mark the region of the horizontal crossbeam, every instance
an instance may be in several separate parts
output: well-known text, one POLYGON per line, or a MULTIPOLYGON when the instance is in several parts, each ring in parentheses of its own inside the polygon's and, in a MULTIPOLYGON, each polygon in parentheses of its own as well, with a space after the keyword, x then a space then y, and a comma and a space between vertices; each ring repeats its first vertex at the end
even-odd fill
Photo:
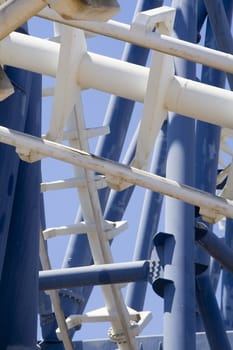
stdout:
POLYGON ((209 220, 214 222, 216 217, 220 215, 233 218, 233 210, 232 201, 216 196, 169 179, 131 167, 99 157, 89 153, 62 145, 54 142, 23 134, 4 127, 0 127, 0 141, 7 144, 27 150, 30 159, 30 154, 37 154, 43 157, 51 157, 71 164, 98 172, 107 176, 114 176, 123 181, 157 192, 164 194, 205 209, 209 216, 209 220))

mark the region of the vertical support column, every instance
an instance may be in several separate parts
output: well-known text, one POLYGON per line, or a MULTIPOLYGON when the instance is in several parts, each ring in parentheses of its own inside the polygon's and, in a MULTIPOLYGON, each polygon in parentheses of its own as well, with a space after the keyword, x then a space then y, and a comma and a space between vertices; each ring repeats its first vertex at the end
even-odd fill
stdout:
MULTIPOLYGON (((167 239, 164 246, 165 254, 170 256, 171 262, 165 266, 165 277, 170 280, 174 281, 174 285, 170 283, 166 284, 164 291, 164 350, 183 350, 187 349, 191 350, 195 350, 195 296, 194 257, 193 253, 194 247, 194 208, 190 205, 184 203, 171 198, 167 198, 165 209, 165 232, 169 233, 174 235, 174 239, 167 239)), ((194 183, 194 120, 178 115, 170 114, 169 119, 167 139, 168 143, 167 168, 166 176, 170 178, 192 186, 194 183)), ((190 0, 184 0, 182 1, 173 1, 173 5, 177 10, 174 30, 180 39, 194 42, 196 39, 196 15, 197 11, 196 6, 196 1, 190 0)), ((191 79, 195 79, 195 64, 178 59, 175 60, 176 74, 191 79)))
MULTIPOLYGON (((0 159, 1 163, 0 180, 0 194, 1 202, 5 204, 0 206, 0 277, 2 272, 7 244, 9 229, 13 206, 14 196, 19 164, 19 159, 13 148, 4 144, 0 144, 0 159)), ((25 71, 9 67, 6 67, 6 72, 11 80, 16 84, 15 93, 4 101, 0 103, 1 125, 20 131, 24 131, 25 125, 29 98, 28 96, 31 85, 31 74, 25 71)))
MULTIPOLYGON (((225 269, 223 269, 222 276, 222 286, 221 305, 224 323, 226 329, 231 330, 233 329, 233 305, 232 301, 233 295, 233 278, 232 273, 231 273, 225 269)), ((233 220, 231 219, 227 219, 226 223, 225 236, 225 242, 229 247, 233 249, 233 238, 232 240, 233 220)))
MULTIPOLYGON (((197 187, 211 193, 215 193, 220 137, 220 128, 210 124, 198 121, 196 130, 197 134, 196 181, 197 187)), ((197 299, 200 312, 206 332, 209 344, 212 350, 221 347, 227 350, 231 348, 229 341, 225 332, 220 311, 216 299, 211 281, 211 276, 207 271, 196 277, 197 299)), ((216 1, 211 3, 210 1, 203 1, 206 3, 209 17, 206 28, 205 46, 216 49, 216 41, 219 49, 223 49, 223 43, 225 43, 225 50, 229 53, 229 48, 226 44, 225 36, 221 39, 222 34, 229 26, 228 22, 231 20, 233 2, 225 1, 225 10, 223 3, 216 1), (220 30, 219 26, 216 21, 220 21, 222 25, 220 30), (219 14, 213 17, 214 12, 219 14)), ((202 82, 211 85, 219 87, 224 87, 226 74, 216 70, 205 67, 203 67, 202 74, 202 82)), ((228 271, 226 274, 230 275, 228 271)), ((230 35, 230 30, 228 34, 230 35)))
MULTIPOLYGON (((211 193, 215 193, 219 150, 220 136, 220 127, 197 120, 196 127, 196 186, 200 189, 211 193)), ((209 295, 209 304, 208 306, 207 299, 204 303, 203 298, 205 298, 204 286, 210 290, 211 286, 210 280, 211 276, 208 274, 212 271, 206 271, 196 278, 198 298, 197 299, 200 312, 204 322, 204 324, 209 342, 212 342, 216 334, 216 345, 217 343, 217 338, 220 338, 220 333, 223 340, 225 338, 223 326, 220 328, 218 324, 221 323, 221 317, 217 305, 216 300, 210 300, 215 297, 213 290, 209 295), (208 317, 207 309, 210 310, 210 305, 216 306, 208 317), (212 316, 215 311, 215 317, 212 316), (215 318, 219 322, 215 322, 215 318), (202 309, 206 307, 205 311, 202 309)), ((219 87, 225 87, 225 73, 203 66, 201 80, 203 83, 219 87)), ((209 19, 208 18, 206 27, 205 46, 211 48, 216 49, 216 45, 209 19)), ((201 248, 197 247, 196 250, 196 261, 207 266, 209 265, 209 257, 201 248)), ((203 325, 197 314, 197 331, 203 331, 203 325)), ((210 231, 212 227, 208 224, 210 231)))
MULTIPOLYGON (((40 162, 29 164, 23 161, 20 161, 15 191, 13 208, 10 225, 0 287, 0 349, 29 350, 36 348, 37 326, 38 292, 39 235, 40 225, 40 162)), ((41 77, 35 74, 30 73, 32 77, 30 100, 29 106, 26 112, 27 117, 24 132, 40 137, 41 132, 40 127, 41 112, 40 108, 41 98, 41 77)), ((12 118, 17 118, 17 115, 13 115, 12 118)))
MULTIPOLYGON (((210 13, 210 19, 216 39, 218 48, 226 52, 233 53, 232 39, 230 31, 230 24, 232 20, 233 6, 233 2, 231 1, 224 0, 222 4, 219 5, 221 9, 220 18, 227 17, 228 22, 224 21, 221 30, 215 21, 217 21, 220 19, 212 16, 216 10, 212 9, 210 13), (224 4, 225 10, 224 12, 223 6, 224 4)), ((222 314, 225 327, 228 330, 233 328, 233 301, 233 277, 231 273, 223 268, 222 277, 221 305, 222 314)), ((225 234, 225 243, 231 248, 233 248, 232 235, 233 223, 233 219, 227 219, 226 223, 225 234)), ((212 6, 217 7, 218 0, 215 5, 210 2, 205 0, 205 4, 210 12, 212 6)), ((233 79, 232 75, 227 74, 228 80, 231 90, 233 89, 233 79)))
MULTIPOLYGON (((145 194, 141 217, 138 231, 134 253, 133 260, 139 260, 150 259, 152 250, 153 234, 157 231, 160 215, 163 197, 161 194, 147 190, 145 194)), ((167 147, 167 121, 165 121, 156 141, 152 159, 151 172, 161 176, 165 176, 167 147)), ((127 305, 132 308, 139 311, 143 309, 147 286, 147 282, 135 282, 130 284, 127 289, 126 300, 127 305)))
MULTIPOLYGON (((217 45, 217 49, 231 54, 233 53, 233 41, 231 33, 231 27, 230 25, 232 17, 232 1, 224 0, 226 1, 218 0, 213 1, 211 0, 204 0, 205 5, 208 13, 208 15, 217 45)), ((233 78, 232 74, 227 74, 228 80, 231 90, 233 90, 233 78)))
POLYGON ((231 350, 231 346, 228 339, 226 332, 225 333, 223 323, 219 312, 218 305, 216 300, 210 280, 204 273, 197 278, 197 299, 207 335, 208 339, 211 350, 217 350, 221 348, 225 350, 231 350))

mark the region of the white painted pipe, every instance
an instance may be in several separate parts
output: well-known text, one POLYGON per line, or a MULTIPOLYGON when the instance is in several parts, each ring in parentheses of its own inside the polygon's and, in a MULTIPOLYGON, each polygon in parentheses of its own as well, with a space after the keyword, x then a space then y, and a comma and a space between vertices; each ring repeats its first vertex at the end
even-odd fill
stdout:
POLYGON ((35 15, 45 7, 48 6, 46 2, 42 0, 12 0, 14 1, 7 2, 6 5, 1 8, 0 13, 0 41, 4 38, 10 33, 19 27, 23 24, 30 18, 35 15))
MULTIPOLYGON (((93 88, 110 93, 135 100, 143 102, 146 89, 147 81, 149 72, 148 68, 97 54, 86 52, 81 60, 78 72, 78 83, 84 88, 93 88)), ((12 66, 55 77, 58 65, 60 45, 59 43, 54 42, 43 39, 14 32, 0 42, 0 63, 12 66)))
POLYGON ((22 133, 14 131, 4 127, 0 127, 0 141, 26 151, 38 154, 44 157, 51 157, 71 164, 75 166, 82 167, 110 177, 116 177, 127 183, 138 186, 173 197, 204 209, 211 216, 210 219, 213 220, 218 215, 220 215, 233 218, 233 210, 232 201, 206 193, 206 192, 190 187, 169 179, 131 167, 124 165, 95 156, 86 152, 75 149, 49 141, 26 135, 22 133))
MULTIPOLYGON (((77 82, 84 88, 92 88, 109 93, 137 101, 143 102, 145 96, 149 72, 148 68, 92 53, 86 52, 81 59, 78 71, 77 82)), ((233 106, 233 92, 204 84, 177 77, 174 77, 169 85, 166 99, 164 102, 166 108, 180 114, 192 117, 228 128, 233 129, 233 120, 232 116, 233 106)), ((9 36, 0 42, 0 63, 18 67, 40 73, 55 76, 58 64, 60 44, 43 39, 32 37, 18 33, 11 33, 9 36)))
POLYGON ((144 96, 146 91, 149 69, 145 67, 126 62, 92 53, 86 52, 81 60, 78 71, 78 83, 84 88, 92 88, 112 94, 134 100, 142 102, 144 101, 144 96))
POLYGON ((174 76, 169 85, 166 96, 165 106, 167 110, 173 111, 179 114, 184 115, 228 128, 233 129, 233 92, 204 84, 194 81, 185 79, 180 77, 174 76))
POLYGON ((43 18, 49 19, 91 32, 131 43, 137 45, 165 53, 174 56, 179 57, 215 68, 222 70, 226 72, 233 73, 233 55, 218 51, 168 36, 160 34, 156 32, 149 32, 145 30, 136 30, 138 31, 131 30, 131 26, 129 25, 111 20, 105 23, 99 22, 77 21, 67 21, 58 16, 55 12, 47 8, 41 11, 38 15, 43 18))
POLYGON ((0 63, 24 69, 38 73, 47 75, 52 76, 56 76, 56 74, 58 63, 60 44, 48 40, 35 37, 15 32, 14 32, 0 42, 0 63))

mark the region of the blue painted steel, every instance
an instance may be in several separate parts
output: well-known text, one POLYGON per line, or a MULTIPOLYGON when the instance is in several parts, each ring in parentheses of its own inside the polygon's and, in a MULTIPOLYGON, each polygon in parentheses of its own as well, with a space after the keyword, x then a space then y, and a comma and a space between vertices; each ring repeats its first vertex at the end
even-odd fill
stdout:
MULTIPOLYGON (((19 164, 19 159, 13 148, 4 144, 0 144, 0 158, 1 162, 0 183, 0 193, 1 203, 5 204, 0 206, 0 277, 2 272, 6 250, 9 229, 12 211, 19 164)), ((29 94, 32 76, 29 72, 9 67, 6 67, 5 71, 15 87, 15 93, 4 101, 0 103, 0 115, 1 113, 0 121, 1 125, 20 131, 24 131, 29 100, 29 94)))
MULTIPOLYGON (((141 217, 138 230, 133 260, 141 260, 150 258, 152 250, 152 240, 154 233, 158 230, 158 226, 161 210, 163 196, 161 194, 153 192, 147 190, 145 194, 141 217)), ((167 142, 166 143, 167 136, 167 121, 165 121, 157 139, 154 150, 152 160, 151 172, 165 177, 167 142)), ((129 284, 126 296, 126 304, 136 310, 143 310, 144 301, 147 287, 147 283, 143 282, 137 282, 129 284)))
MULTIPOLYGON (((233 305, 232 301, 233 295, 233 278, 232 273, 231 273, 225 269, 223 269, 222 276, 222 281, 221 302, 221 306, 224 322, 226 329, 233 329, 233 320, 232 316, 233 310, 233 305)), ((225 242, 232 251, 233 248, 233 240, 232 236, 233 224, 233 220, 231 219, 227 219, 226 223, 225 236, 225 242)))
POLYGON ((218 261, 216 259, 212 258, 210 259, 209 272, 210 278, 214 293, 218 292, 217 291, 218 285, 220 281, 221 271, 222 271, 222 267, 218 261))
POLYGON ((218 261, 220 262, 220 264, 230 271, 232 274, 233 272, 233 253, 232 249, 225 244, 222 240, 223 239, 218 238, 214 233, 209 230, 207 226, 202 223, 198 223, 195 230, 196 240, 200 246, 218 261))
MULTIPOLYGON (((45 349, 47 345, 47 341, 49 345, 50 343, 56 344, 56 350, 59 350, 58 345, 60 345, 62 350, 64 346, 60 344, 60 342, 57 337, 56 332, 57 327, 58 327, 55 315, 52 309, 52 307, 51 300, 49 295, 42 291, 39 291, 39 305, 38 312, 39 312, 41 332, 43 341, 40 342, 40 347, 41 349, 45 349)), ((40 217, 42 230, 46 228, 46 224, 44 206, 44 199, 42 194, 41 193, 40 204, 40 217)), ((42 268, 40 263, 40 265, 40 271, 42 268)))
MULTIPOLYGON (((211 1, 213 0, 204 0, 205 5, 208 13, 208 15, 217 45, 217 48, 222 51, 233 54, 233 41, 230 28, 230 25, 232 17, 232 8, 233 4, 232 1, 226 0, 225 1, 219 0, 211 1)), ((229 85, 233 91, 233 75, 227 74, 229 85)))
POLYGON ((138 261, 136 262, 123 263, 119 263, 100 265, 94 265, 82 267, 66 269, 44 271, 40 271, 39 276, 39 290, 46 290, 68 288, 77 286, 81 286, 92 285, 90 286, 99 285, 121 283, 137 281, 146 281, 149 279, 150 271, 150 261, 138 261))
MULTIPOLYGON (((170 283, 165 286, 164 291, 164 350, 176 350, 195 349, 195 295, 194 272, 194 237, 193 233, 194 223, 194 208, 191 206, 171 198, 166 198, 165 213, 165 232, 173 234, 175 238, 166 240, 164 250, 166 256, 170 256, 170 260, 164 268, 170 272, 164 276, 174 281, 174 285, 170 283)), ((167 140, 168 144, 167 165, 166 177, 194 186, 194 135, 195 127, 194 120, 178 115, 170 114, 169 119, 167 140)), ((174 29, 178 38, 188 41, 195 42, 197 34, 196 26, 197 2, 192 0, 186 0, 182 1, 173 1, 173 6, 177 9, 174 29)), ((175 63, 177 75, 196 80, 195 65, 176 58, 175 63)))
MULTIPOLYGON (((217 44, 217 46, 220 50, 231 53, 233 52, 233 44, 232 37, 230 33, 230 24, 232 19, 233 7, 233 2, 225 0, 226 1, 217 1, 213 2, 205 0, 206 5, 213 30, 217 44)), ((233 279, 232 274, 227 271, 223 268, 222 281, 222 288, 221 305, 224 322, 227 329, 232 329, 233 325, 232 317, 233 303, 233 279)), ((232 248, 231 238, 232 230, 232 221, 229 219, 227 219, 225 238, 226 243, 232 248)), ((232 75, 227 75, 230 87, 233 89, 233 80, 232 75)))
MULTIPOLYGON (((216 125, 205 123, 201 121, 197 121, 196 126, 196 185, 199 189, 204 190, 210 193, 215 193, 218 159, 220 136, 220 128, 216 125)), ((206 84, 214 85, 220 87, 224 87, 225 83, 225 73, 213 69, 208 67, 202 67, 201 81, 206 84)), ((195 253, 195 258, 196 266, 208 266, 210 261, 209 257, 203 250, 196 246, 195 253)), ((207 20, 205 38, 205 46, 211 48, 216 49, 216 45, 208 18, 207 20)), ((203 331, 203 323, 200 319, 200 315, 198 312, 196 323, 197 327, 197 331, 203 331)), ((212 230, 212 226, 208 225, 209 229, 212 230)), ((214 276, 209 278, 213 280, 214 276)))
POLYGON ((201 32, 200 34, 203 25, 206 18, 207 14, 206 8, 204 3, 203 0, 197 0, 197 41, 198 43, 201 39, 201 32))
POLYGON ((231 346, 228 338, 224 329, 222 320, 217 303, 210 280, 209 276, 206 274, 202 274, 196 277, 196 294, 199 308, 202 318, 206 332, 206 333, 211 350, 217 350, 222 349, 227 350, 231 350, 231 346))
MULTIPOLYGON (((108 339, 100 339, 98 340, 86 340, 82 341, 74 342, 74 349, 77 350, 94 350, 92 349, 99 350, 116 350, 116 345, 108 339)), ((154 335, 152 336, 140 336, 136 338, 136 342, 138 350, 160 350, 165 349, 162 347, 163 335, 154 335)), ((196 335, 196 350, 210 350, 206 337, 204 333, 200 333, 196 335)), ((233 344, 233 333, 229 332, 228 334, 231 344, 233 344)), ((223 349, 222 347, 219 349, 223 349)))
MULTIPOLYGON (((106 206, 104 213, 104 216, 106 220, 110 220, 115 221, 121 220, 127 207, 127 206, 132 195, 135 187, 131 186, 126 189, 122 191, 117 191, 111 190, 110 194, 107 201, 106 206)), ((135 155, 136 149, 136 145, 138 130, 136 130, 133 137, 126 154, 123 160, 123 164, 125 164, 130 165, 135 155)))
MULTIPOLYGON (((220 128, 214 125, 198 121, 196 129, 197 135, 196 162, 197 169, 196 174, 196 185, 201 189, 211 193, 215 193, 218 159, 220 136, 220 128)), ((207 333, 208 339, 211 345, 211 339, 215 339, 215 334, 222 340, 222 344, 224 344, 226 340, 226 336, 223 325, 219 326, 222 321, 219 310, 216 303, 214 292, 216 288, 216 274, 213 275, 213 269, 211 269, 212 275, 208 276, 206 271, 204 274, 198 281, 200 289, 203 290, 207 284, 210 290, 211 285, 208 279, 211 278, 214 283, 214 288, 209 294, 204 303, 200 302, 201 295, 199 295, 199 307, 202 317, 206 317, 203 321, 207 333), (212 304, 216 306, 212 310, 211 308, 212 304), (219 322, 214 322, 216 318, 219 322), (209 311, 209 320, 207 319, 208 315, 209 311)), ((223 21, 220 29, 218 19, 223 20, 223 16, 226 12, 222 8, 222 4, 218 6, 218 18, 213 19, 213 14, 216 9, 217 2, 213 2, 205 1, 211 23, 215 35, 214 39, 209 20, 207 21, 206 32, 205 46, 216 49, 216 38, 218 44, 221 40, 222 34, 225 31, 227 24, 223 21)), ((202 74, 202 82, 211 85, 221 87, 225 87, 225 73, 205 67, 203 67, 202 74)), ((232 15, 232 1, 225 1, 226 11, 228 15, 228 21, 225 15, 226 22, 228 22, 232 15)), ((212 260, 211 267, 216 264, 212 260)), ((221 44, 219 48, 223 49, 222 41, 221 44)), ((213 229, 209 224, 209 230, 213 229)), ((203 260, 203 254, 201 259, 199 254, 199 259, 203 260)), ((226 40, 222 40, 224 41, 226 46, 226 40)), ((230 50, 227 46, 226 50, 230 50)), ((206 255, 206 259, 208 262, 208 258, 206 255)), ((218 253, 220 248, 218 246, 218 253)))
MULTIPOLYGON (((30 350, 36 348, 37 326, 38 292, 38 269, 40 218, 40 161, 30 164, 20 161, 17 174, 17 179, 13 177, 12 184, 16 182, 14 193, 14 197, 3 267, 0 288, 0 311, 1 315, 0 324, 0 349, 30 350)), ((25 123, 24 132, 37 136, 41 135, 40 125, 41 121, 41 77, 35 74, 14 70, 14 75, 17 86, 17 93, 11 97, 13 103, 15 95, 15 106, 21 107, 17 113, 9 116, 9 120, 18 120, 21 129, 20 113, 25 123), (23 78, 20 83, 19 77, 23 78)), ((3 103, 4 108, 8 107, 7 103, 3 103)), ((7 160, 11 165, 11 157, 7 160)))
MULTIPOLYGON (((134 105, 133 101, 123 99, 119 97, 111 97, 104 123, 110 125, 111 134, 102 138, 98 145, 96 153, 107 158, 118 160, 121 152, 133 109, 134 105)), ((86 235, 71 236, 64 260, 63 267, 68 267, 88 265, 92 264, 92 257, 86 235)), ((62 302, 65 313, 68 314, 75 312, 82 313, 92 290, 90 287, 86 287, 73 290, 74 295, 74 299, 64 297, 66 298, 62 302)), ((134 45, 126 44, 122 59, 138 64, 145 65, 148 57, 148 50, 134 45)), ((158 7, 163 4, 163 0, 139 0, 137 3, 137 11, 144 11, 148 9, 158 7)), ((100 190, 100 197, 101 205, 104 211, 109 193, 109 190, 100 190)))

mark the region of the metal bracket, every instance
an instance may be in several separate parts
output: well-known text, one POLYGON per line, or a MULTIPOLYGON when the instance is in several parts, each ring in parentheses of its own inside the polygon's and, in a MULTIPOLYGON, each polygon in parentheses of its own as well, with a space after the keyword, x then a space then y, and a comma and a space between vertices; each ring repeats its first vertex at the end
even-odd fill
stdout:
POLYGON ((153 240, 156 250, 159 259, 152 278, 152 284, 153 290, 161 297, 165 296, 164 295, 164 291, 165 287, 169 284, 173 284, 173 280, 166 278, 165 265, 170 263, 170 257, 165 257, 164 254, 164 246, 165 242, 169 239, 174 239, 174 235, 162 232, 160 232, 155 235, 153 240))
MULTIPOLYGON (((144 102, 144 106, 138 135, 136 151, 135 157, 131 165, 136 168, 143 169, 147 168, 149 157, 154 145, 155 140, 167 115, 167 110, 165 107, 165 99, 168 86, 174 74, 173 59, 171 56, 155 51, 153 51, 151 65, 144 102)), ((135 19, 131 26, 131 30, 138 33, 138 35, 143 32, 151 32, 156 28, 162 34, 171 35, 173 30, 173 26, 176 12, 174 8, 164 6, 159 8, 139 13, 135 19)), ((110 187, 119 191, 123 190, 131 185, 130 184, 116 178, 109 178, 107 181, 110 187)))
MULTIPOLYGON (((151 65, 144 102, 144 107, 140 126, 139 130, 138 139, 135 157, 132 163, 132 166, 142 169, 146 169, 151 151, 152 151, 155 140, 161 128, 163 122, 166 118, 167 112, 165 105, 165 99, 169 83, 174 75, 173 58, 169 56, 153 50, 151 65)), ((134 26, 141 28, 144 23, 146 30, 156 27, 161 34, 171 35, 172 33, 175 16, 175 9, 168 7, 161 7, 161 8, 141 13, 136 19, 134 26)))
POLYGON ((135 19, 131 25, 131 30, 136 31, 152 32, 156 27, 159 31, 159 32, 164 34, 171 35, 173 28, 175 16, 175 12, 176 12, 175 8, 170 7, 166 6, 165 6, 154 9, 153 9, 146 11, 141 12, 137 14, 135 19))

